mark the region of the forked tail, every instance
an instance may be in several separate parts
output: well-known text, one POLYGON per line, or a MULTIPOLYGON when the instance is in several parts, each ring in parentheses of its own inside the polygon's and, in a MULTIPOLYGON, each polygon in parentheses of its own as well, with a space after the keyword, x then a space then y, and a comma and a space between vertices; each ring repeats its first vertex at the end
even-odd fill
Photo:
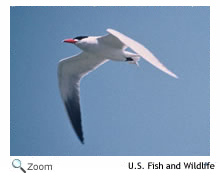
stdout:
POLYGON ((138 62, 140 58, 141 57, 137 54, 126 51, 125 50, 126 60, 127 62, 128 60, 129 64, 137 64, 135 65, 139 66, 139 63, 138 62))

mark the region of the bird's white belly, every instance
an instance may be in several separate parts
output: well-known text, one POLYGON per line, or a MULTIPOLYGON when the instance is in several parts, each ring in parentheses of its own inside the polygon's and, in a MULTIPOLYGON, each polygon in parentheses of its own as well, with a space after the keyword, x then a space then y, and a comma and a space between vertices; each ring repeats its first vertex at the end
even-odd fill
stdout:
POLYGON ((115 49, 111 47, 104 45, 94 44, 90 45, 92 44, 86 44, 88 45, 78 46, 78 47, 82 49, 84 51, 92 54, 103 58, 112 60, 117 61, 125 61, 126 59, 125 55, 123 51, 124 50, 119 49, 115 49))
POLYGON ((126 59, 126 58, 122 50, 109 49, 107 50, 103 50, 97 54, 100 54, 104 58, 116 61, 125 61, 126 59))

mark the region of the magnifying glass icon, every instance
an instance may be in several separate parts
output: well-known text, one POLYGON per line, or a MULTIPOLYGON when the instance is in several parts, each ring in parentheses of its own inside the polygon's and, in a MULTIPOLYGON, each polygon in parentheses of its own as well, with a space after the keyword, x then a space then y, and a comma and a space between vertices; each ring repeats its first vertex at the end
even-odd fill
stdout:
POLYGON ((20 168, 25 174, 26 172, 21 166, 21 161, 18 159, 14 159, 12 162, 12 166, 15 168, 20 168))

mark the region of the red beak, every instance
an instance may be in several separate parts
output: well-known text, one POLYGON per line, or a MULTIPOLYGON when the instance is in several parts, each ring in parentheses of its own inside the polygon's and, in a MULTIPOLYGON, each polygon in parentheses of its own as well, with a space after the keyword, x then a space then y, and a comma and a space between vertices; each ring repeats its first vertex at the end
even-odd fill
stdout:
POLYGON ((77 40, 73 39, 66 39, 62 42, 70 43, 74 43, 73 44, 77 42, 77 40))

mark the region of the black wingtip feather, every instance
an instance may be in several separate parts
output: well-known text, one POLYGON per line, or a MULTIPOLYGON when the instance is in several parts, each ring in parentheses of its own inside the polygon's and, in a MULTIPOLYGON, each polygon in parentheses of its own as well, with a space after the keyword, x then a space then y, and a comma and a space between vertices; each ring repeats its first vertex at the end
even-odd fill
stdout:
POLYGON ((81 143, 84 144, 84 140, 82 128, 81 118, 81 114, 80 109, 79 100, 76 99, 78 98, 70 98, 65 101, 65 103, 66 109, 68 114, 73 128, 74 128, 75 132, 77 135, 81 143))

